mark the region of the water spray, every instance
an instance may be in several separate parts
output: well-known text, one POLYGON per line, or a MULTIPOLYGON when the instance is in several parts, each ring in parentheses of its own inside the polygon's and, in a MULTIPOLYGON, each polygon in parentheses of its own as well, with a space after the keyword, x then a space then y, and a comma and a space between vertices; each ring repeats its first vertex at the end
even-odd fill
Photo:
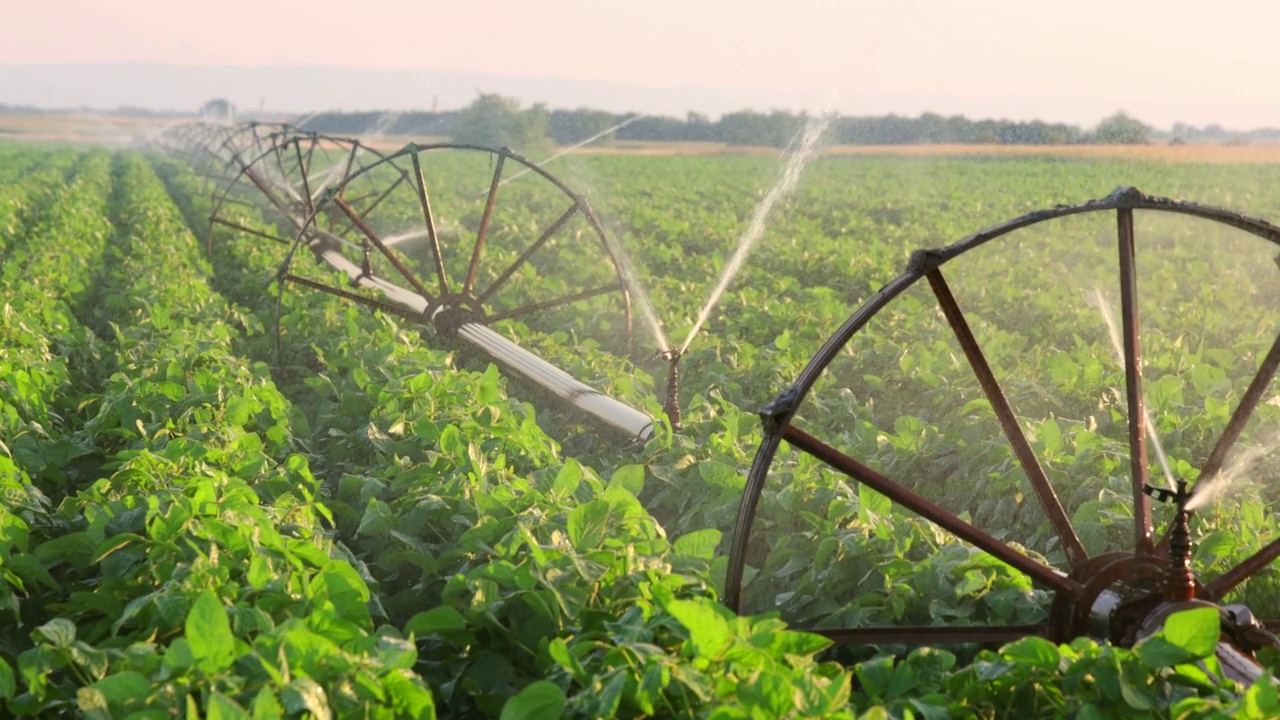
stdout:
POLYGON ((526 168, 502 180, 498 183, 500 187, 530 172, 535 168, 539 168, 563 156, 574 152, 638 120, 648 116, 644 114, 639 114, 630 117, 616 124, 585 139, 562 149, 550 156, 534 164, 531 168, 526 168))
MULTIPOLYGON (((1100 288, 1094 287, 1095 304, 1101 313, 1107 328, 1110 341, 1122 366, 1125 362, 1126 354, 1121 341, 1119 331, 1113 311, 1102 292, 1100 288)), ((1153 446, 1167 482, 1170 489, 1174 488, 1175 482, 1171 468, 1149 408, 1144 402, 1143 406, 1144 422, 1147 435, 1153 446)))
POLYGON ((673 431, 679 431, 681 427, 681 416, 679 404, 679 361, 686 351, 682 349, 669 348, 660 352, 658 356, 667 361, 669 365, 667 384, 663 410, 668 417, 673 431))
POLYGON ((709 318, 712 311, 731 282, 741 270, 749 255, 762 237, 773 209, 778 202, 792 193, 799 181, 804 168, 817 152, 819 143, 833 116, 828 113, 810 118, 791 140, 782 155, 787 158, 779 177, 757 206, 747 229, 740 239, 709 297, 699 313, 680 350, 685 352, 709 318))
POLYGON ((1179 478, 1176 482, 1176 490, 1161 488, 1148 484, 1144 486, 1144 492, 1159 502, 1175 504, 1176 513, 1170 530, 1169 555, 1170 563, 1166 573, 1164 591, 1164 601, 1170 603, 1179 603, 1193 601, 1196 593, 1195 580, 1190 567, 1190 555, 1192 546, 1189 528, 1190 511, 1186 507, 1192 496, 1188 489, 1186 480, 1179 478))

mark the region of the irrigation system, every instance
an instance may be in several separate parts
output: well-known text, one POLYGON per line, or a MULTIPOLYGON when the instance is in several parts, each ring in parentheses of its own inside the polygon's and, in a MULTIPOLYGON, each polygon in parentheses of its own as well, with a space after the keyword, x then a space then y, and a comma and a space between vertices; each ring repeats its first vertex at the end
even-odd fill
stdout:
POLYGON ((443 143, 409 145, 387 154, 354 138, 337 137, 281 125, 251 123, 240 125, 191 124, 174 127, 156 141, 161 148, 180 155, 215 184, 207 245, 212 254, 218 227, 283 246, 277 277, 280 294, 288 284, 303 286, 420 323, 472 347, 628 437, 643 441, 653 435, 654 418, 593 388, 494 330, 494 323, 543 321, 545 325, 569 328, 614 350, 628 352, 632 339, 631 293, 617 246, 587 201, 542 167, 505 148, 443 143), (546 280, 539 267, 574 266, 577 288, 546 280), (307 253, 328 272, 303 272, 297 259, 307 253), (448 186, 440 187, 433 168, 448 169, 448 186), (246 208, 267 222, 250 223, 243 220, 246 208), (540 217, 522 210, 530 203, 545 210, 540 217), (528 175, 521 183, 502 187, 505 179, 528 175), (518 196, 512 210, 505 214, 504 199, 518 196))
MULTIPOLYGON (((883 286, 823 344, 792 386, 760 412, 765 436, 750 469, 731 542, 724 602, 736 611, 762 610, 744 606, 744 581, 758 505, 767 482, 790 460, 778 452, 784 442, 1025 574, 1054 597, 1047 621, 1031 625, 813 628, 841 644, 999 643, 1033 635, 1062 642, 1088 635, 1130 645, 1181 607, 1210 606, 1219 609, 1225 631, 1217 654, 1225 674, 1248 681, 1262 674, 1254 653, 1277 644, 1280 618, 1266 619, 1225 598, 1241 583, 1268 569, 1280 556, 1280 538, 1215 577, 1201 577, 1191 565, 1190 519, 1197 486, 1158 487, 1149 479, 1147 414, 1144 409, 1134 217, 1136 213, 1181 214, 1232 227, 1280 246, 1280 226, 1220 208, 1144 195, 1134 188, 1120 188, 1103 199, 1034 212, 975 233, 943 248, 916 251, 903 273, 883 286), (1121 319, 1118 330, 1124 368, 1132 521, 1131 548, 1089 555, 948 284, 944 266, 969 252, 1036 224, 1082 213, 1114 215, 1121 319), (1008 538, 997 538, 807 430, 796 412, 835 357, 849 350, 870 321, 921 280, 926 281, 996 417, 1056 537, 1066 562, 1059 568, 1026 555, 1008 538), (1153 501, 1172 506, 1166 532, 1157 535, 1153 501)), ((529 321, 557 312, 557 322, 625 353, 631 346, 633 286, 625 256, 585 199, 540 166, 506 149, 453 144, 412 144, 388 153, 354 140, 268 124, 218 125, 194 124, 175 127, 157 141, 164 150, 180 155, 216 185, 208 244, 213 252, 217 227, 281 246, 278 287, 301 285, 434 327, 439 334, 467 344, 630 438, 645 440, 655 432, 653 418, 592 388, 500 333, 495 323, 529 321), (539 270, 542 264, 574 263, 580 286, 548 283, 539 270), (543 207, 540 219, 502 211, 506 198, 514 207, 543 207), (238 207, 252 208, 268 222, 252 225, 238 219, 238 207), (432 176, 432 168, 448 165, 451 180, 442 184, 432 176), (507 171, 529 176, 524 183, 504 185, 507 171), (300 270, 299 255, 317 261, 311 271, 300 270)), ((1280 366, 1278 336, 1199 471, 1206 484, 1218 474, 1280 366)), ((658 348, 670 367, 665 408, 673 427, 679 427, 678 367, 687 344, 658 348)))

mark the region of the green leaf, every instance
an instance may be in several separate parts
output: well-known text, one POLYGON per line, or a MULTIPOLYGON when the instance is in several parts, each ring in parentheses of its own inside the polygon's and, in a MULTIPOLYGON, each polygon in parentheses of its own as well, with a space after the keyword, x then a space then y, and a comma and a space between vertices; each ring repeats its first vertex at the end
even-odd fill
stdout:
POLYGON ((590 681, 590 676, 580 662, 572 653, 563 638, 554 638, 548 646, 548 655, 580 684, 587 685, 590 681))
POLYGON ((107 701, 101 691, 91 687, 81 687, 76 692, 76 702, 77 708, 87 720, 111 720, 111 716, 107 701))
POLYGON ((1076 720, 1108 720, 1109 716, 1101 710, 1098 706, 1091 703, 1085 703, 1079 709, 1075 716, 1076 720))
POLYGON ((734 490, 741 491, 745 484, 745 479, 735 466, 714 460, 708 460, 697 463, 699 477, 710 486, 727 490, 734 490))
POLYGON ((765 647, 780 655, 788 655, 802 657, 809 657, 831 646, 833 641, 820 635, 810 633, 787 630, 769 632, 770 643, 765 647))
POLYGON ((14 671, 7 661, 0 657, 0 699, 9 699, 13 697, 16 691, 17 686, 14 671))
POLYGON ((250 720, 250 715, 235 701, 219 692, 215 691, 210 694, 207 712, 207 720, 250 720))
POLYGON ((1062 431, 1056 420, 1051 417, 1044 420, 1040 425, 1038 434, 1046 457, 1057 457, 1061 455, 1064 449, 1064 441, 1062 431))
POLYGON ((143 539, 139 536, 131 533, 125 533, 117 535, 106 540, 99 544, 95 551, 93 562, 98 564, 113 553, 143 539))
POLYGON ((625 489, 631 494, 638 497, 644 488, 645 472, 644 466, 635 464, 619 467, 611 476, 606 488, 621 487, 625 489))
POLYGON ((71 621, 64 618, 55 618, 49 622, 36 628, 34 635, 38 641, 48 642, 56 648, 62 649, 69 647, 76 639, 76 627, 71 621))
POLYGON ((261 554, 255 554, 250 562, 246 578, 252 588, 258 591, 263 590, 270 581, 275 577, 265 556, 261 554))
POLYGON ((1045 670, 1054 671, 1058 668, 1060 654, 1057 646, 1046 639, 1034 636, 1030 636, 1001 647, 1000 654, 1006 659, 1031 665, 1045 670))
POLYGON ((388 503, 371 497, 368 501, 364 514, 357 529, 357 534, 363 536, 375 536, 383 534, 394 527, 395 515, 388 503))
POLYGON ((558 720, 563 714, 566 698, 562 690, 554 684, 544 680, 539 680, 527 686, 503 705, 499 720, 558 720))
POLYGON ((857 664, 854 669, 855 674, 862 686, 863 690, 873 702, 880 703, 885 701, 884 691, 892 680, 894 665, 894 656, 884 655, 857 664))
POLYGON ((189 642, 183 637, 177 637, 169 646, 162 659, 162 666, 171 672, 180 673, 184 672, 195 666, 195 659, 192 654, 189 642))
POLYGON ((226 404, 226 415, 225 420, 226 424, 233 426, 244 426, 250 419, 252 412, 252 404, 248 400, 241 396, 234 396, 229 398, 226 404))
POLYGON ((283 717, 283 709, 268 687, 262 687, 254 698, 251 710, 253 720, 278 720, 283 717))
POLYGON ((450 606, 440 606, 424 612, 417 613, 406 624, 403 631, 407 634, 411 634, 418 638, 441 632, 465 630, 467 626, 465 619, 459 611, 450 606))
POLYGON ((552 493, 567 497, 577 491, 583 476, 581 466, 575 461, 569 458, 560 468, 553 482, 552 493))
POLYGON ((104 650, 95 648, 81 641, 74 641, 68 649, 67 653, 73 663, 78 667, 90 678, 94 681, 100 680, 105 677, 109 666, 108 653, 104 650))
POLYGON ((665 609, 688 630, 695 649, 699 654, 710 659, 716 659, 720 652, 726 648, 732 639, 728 623, 709 604, 711 600, 672 600, 665 609))
POLYGON ((1199 607, 1173 613, 1166 619, 1163 630, 1163 635, 1167 640, 1190 653, 1194 657, 1201 658, 1211 656, 1215 651, 1220 637, 1220 617, 1218 609, 1214 607, 1199 607))
MULTIPOLYGON (((1126 704, 1135 709, 1145 711, 1154 710, 1159 703, 1144 682, 1146 681, 1145 672, 1137 673, 1126 671, 1121 673, 1120 680, 1120 688, 1122 696, 1126 704), (1140 679, 1139 674, 1145 676, 1140 679)), ((1127 666, 1127 671, 1134 666, 1127 666)))
POLYGON ((194 658, 207 672, 216 672, 229 668, 235 657, 235 644, 226 610, 218 596, 209 590, 205 590, 194 602, 187 616, 185 624, 185 636, 194 658))
POLYGON ((400 717, 407 717, 416 720, 436 720, 436 715, 434 701, 431 693, 411 671, 397 670, 389 673, 381 679, 400 717))
POLYGON ((608 522, 610 515, 610 504, 604 500, 595 500, 579 506, 570 512, 567 521, 567 530, 570 541, 574 548, 581 552, 597 549, 603 543, 608 531, 608 522))
POLYGON ((1147 667, 1154 670, 1169 667, 1188 662, 1196 657, 1185 649, 1171 642, 1160 634, 1143 639, 1134 649, 1138 656, 1147 667))
POLYGON ((1275 685, 1273 674, 1265 673, 1250 686, 1245 694, 1243 703, 1247 717, 1266 718, 1280 717, 1280 692, 1275 685))
POLYGON ((58 590, 59 584, 45 568, 43 564, 33 555, 25 553, 12 555, 4 564, 26 582, 36 582, 48 588, 58 590))
POLYGON ((108 702, 113 705, 119 705, 131 700, 140 702, 145 700, 150 691, 150 684, 146 677, 136 671, 125 671, 105 677, 91 686, 100 690, 108 702))
POLYGON ((891 513, 892 502, 888 497, 876 491, 872 488, 864 484, 858 484, 858 512, 860 522, 867 526, 874 523, 876 518, 886 517, 891 513))
POLYGON ((370 618, 368 608, 369 593, 368 588, 352 567, 343 563, 332 563, 329 568, 318 574, 312 582, 311 588, 314 598, 327 598, 334 606, 343 619, 362 625, 368 624, 370 618))
POLYGON ((291 714, 307 711, 311 712, 315 720, 331 720, 332 714, 328 704, 324 689, 314 681, 308 678, 296 678, 283 689, 281 694, 286 711, 291 714))
POLYGON ((703 559, 710 560, 714 557, 715 551, 721 539, 721 532, 713 527, 685 534, 674 542, 673 548, 677 554, 686 555, 703 559))

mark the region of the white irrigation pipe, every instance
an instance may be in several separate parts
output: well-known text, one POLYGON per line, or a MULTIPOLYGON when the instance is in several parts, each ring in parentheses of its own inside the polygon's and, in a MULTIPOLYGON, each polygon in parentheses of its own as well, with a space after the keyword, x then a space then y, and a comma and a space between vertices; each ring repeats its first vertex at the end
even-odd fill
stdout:
MULTIPOLYGON (((510 368, 557 395, 578 408, 597 417, 631 437, 646 440, 653 436, 654 422, 647 414, 607 396, 575 379, 566 372, 530 352, 484 325, 464 322, 457 330, 458 336, 510 368)), ((384 279, 365 275, 359 266, 335 250, 319 247, 320 240, 308 242, 326 263, 347 275, 352 284, 379 291, 391 301, 416 313, 425 313, 429 304, 423 296, 384 279)))

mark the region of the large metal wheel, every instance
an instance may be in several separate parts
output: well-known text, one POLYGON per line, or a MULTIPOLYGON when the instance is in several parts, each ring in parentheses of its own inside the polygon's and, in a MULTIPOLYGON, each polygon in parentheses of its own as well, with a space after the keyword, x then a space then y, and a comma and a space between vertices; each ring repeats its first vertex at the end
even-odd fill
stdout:
POLYGON ((281 278, 397 314, 428 321, 446 335, 464 325, 499 326, 516 323, 548 336, 562 334, 569 343, 591 342, 613 352, 629 353, 632 329, 631 305, 620 253, 587 201, 550 174, 510 150, 454 144, 411 145, 356 170, 322 191, 313 191, 310 210, 295 238, 298 247, 309 248, 318 259, 347 275, 297 271, 291 252, 281 269, 281 278))
POLYGON ((549 173, 509 150, 454 144, 411 144, 389 156, 354 139, 301 131, 285 125, 249 124, 228 126, 199 124, 170 128, 154 145, 184 157, 215 184, 207 249, 211 256, 217 227, 284 245, 277 273, 276 338, 280 356, 280 314, 286 285, 298 284, 424 324, 445 335, 458 338, 633 439, 651 438, 655 424, 647 414, 610 398, 514 341, 540 342, 540 353, 579 353, 589 348, 624 354, 630 351, 632 316, 622 253, 586 201, 549 173), (294 262, 303 247, 317 259, 316 265, 301 267, 294 262))
POLYGON ((220 227, 290 246, 309 217, 313 216, 318 197, 338 187, 357 196, 348 201, 360 205, 380 190, 359 182, 351 182, 350 178, 370 165, 385 160, 384 154, 353 139, 294 129, 286 125, 250 125, 230 134, 214 147, 212 156, 217 158, 216 188, 212 200, 207 252, 212 253, 215 229, 220 227), (248 209, 269 222, 252 224, 244 222, 242 209, 248 209))
MULTIPOLYGON (((1101 633, 1118 642, 1132 641, 1136 628, 1159 595, 1169 557, 1168 538, 1157 535, 1149 496, 1148 419, 1144 411, 1143 370, 1134 223, 1135 212, 1189 215, 1242 231, 1280 246, 1280 227, 1227 210, 1144 195, 1133 188, 1121 188, 1102 199, 1035 212, 989 228, 940 249, 915 251, 905 272, 872 295, 815 354, 794 385, 761 411, 765 434, 747 479, 732 537, 724 602, 738 612, 765 609, 744 606, 744 579, 754 523, 765 486, 786 461, 783 442, 832 471, 868 487, 1029 577, 1036 586, 1052 594, 1052 607, 1044 623, 955 626, 944 623, 882 627, 829 627, 816 630, 843 644, 926 644, 1003 642, 1032 634, 1062 641, 1087 634, 1100 612, 1109 625, 1101 633), (1113 215, 1121 317, 1118 329, 1123 349, 1123 402, 1127 410, 1127 459, 1133 521, 1127 549, 1089 554, 1047 471, 949 285, 944 266, 971 251, 1025 228, 1064 217, 1091 214, 1113 215), (923 279, 936 300, 936 315, 946 321, 964 357, 959 366, 971 369, 1051 531, 1059 562, 1047 564, 1014 546, 1015 538, 999 537, 907 486, 903 479, 878 470, 807 430, 797 413, 838 355, 858 357, 857 338, 870 322, 923 279)), ((1202 483, 1216 477, 1266 393, 1280 365, 1279 336, 1257 361, 1257 370, 1198 469, 1202 483)), ((1280 537, 1213 577, 1195 578, 1196 599, 1219 604, 1239 584, 1268 568, 1280 555, 1280 537)), ((781 592, 787 585, 760 574, 751 581, 781 592)), ((1264 625, 1274 629, 1280 622, 1271 618, 1264 625)))

